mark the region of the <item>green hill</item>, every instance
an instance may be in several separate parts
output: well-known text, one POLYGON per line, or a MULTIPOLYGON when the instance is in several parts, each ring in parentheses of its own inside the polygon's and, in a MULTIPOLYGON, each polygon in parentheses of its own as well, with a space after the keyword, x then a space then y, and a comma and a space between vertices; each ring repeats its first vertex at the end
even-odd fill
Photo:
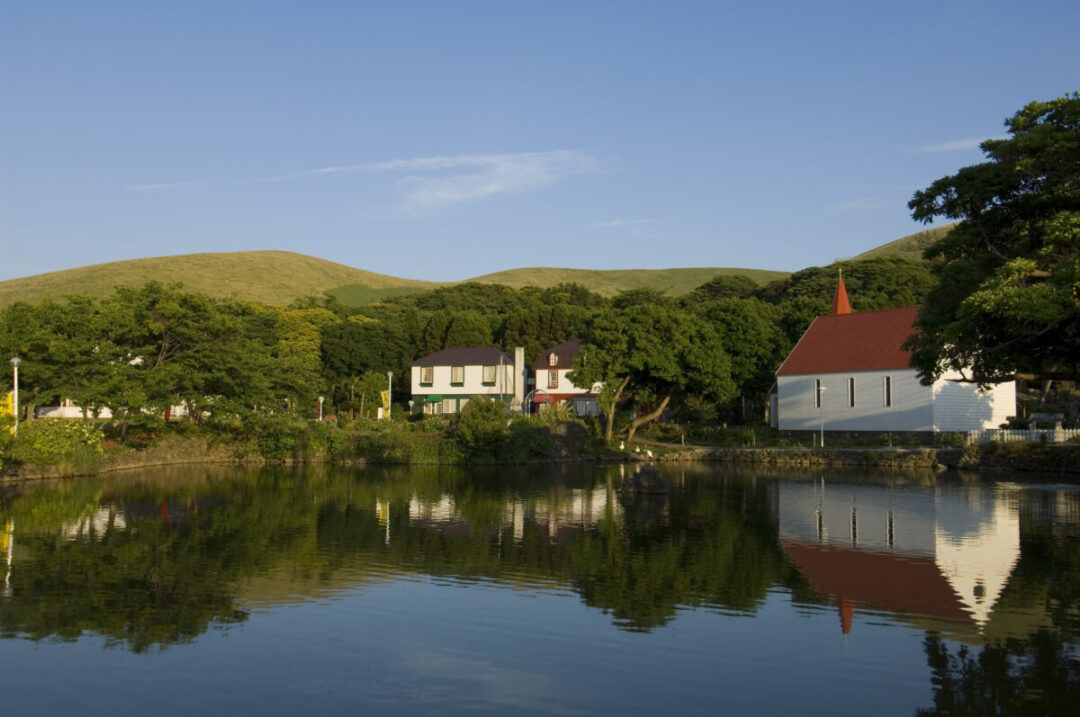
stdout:
POLYGON ((19 301, 37 301, 48 297, 59 298, 68 295, 107 296, 117 286, 137 286, 151 280, 167 283, 181 282, 187 290, 223 298, 233 297, 276 305, 285 305, 298 298, 353 287, 363 287, 364 291, 354 288, 345 295, 363 294, 367 302, 383 296, 434 289, 443 284, 387 276, 296 253, 281 251, 249 251, 245 252, 205 253, 128 260, 81 267, 0 282, 0 307, 19 301))
POLYGON ((859 260, 892 257, 899 257, 917 261, 921 261, 923 251, 931 244, 948 234, 956 224, 948 224, 912 234, 887 243, 856 256, 851 260, 859 260))
POLYGON ((648 288, 666 292, 674 296, 685 294, 717 276, 743 274, 763 285, 773 280, 786 278, 791 272, 753 269, 720 268, 627 269, 623 270, 591 270, 541 267, 516 269, 479 276, 467 281, 490 284, 500 284, 516 288, 527 286, 546 288, 562 283, 578 283, 601 295, 612 296, 623 290, 648 288))
MULTIPOLYGON (((0 282, 0 307, 19 301, 34 301, 71 295, 106 296, 117 286, 137 286, 153 279, 165 283, 180 282, 189 290, 217 297, 250 300, 275 305, 285 305, 300 297, 326 294, 337 298, 348 306, 362 306, 385 298, 426 291, 464 281, 488 284, 501 284, 515 288, 530 286, 545 288, 562 283, 578 283, 597 293, 610 297, 623 290, 649 288, 675 296, 684 295, 718 275, 743 274, 762 285, 791 275, 782 271, 715 267, 689 268, 600 270, 537 267, 512 269, 454 282, 433 282, 382 275, 290 251, 255 251, 193 254, 117 261, 20 278, 0 282)), ((854 260, 896 256, 919 260, 925 247, 951 231, 953 224, 919 232, 882 245, 856 256, 854 260)))
MULTIPOLYGON (((459 282, 432 282, 387 276, 296 253, 281 250, 195 254, 127 260, 65 270, 0 282, 0 307, 19 301, 34 301, 71 295, 106 296, 117 286, 137 286, 153 279, 165 283, 181 282, 188 290, 224 298, 232 297, 283 306, 303 296, 328 294, 351 306, 360 306, 390 297, 426 291, 459 282)), ((505 271, 464 280, 487 284, 498 283, 517 288, 529 285, 545 288, 562 283, 579 283, 600 294, 611 296, 624 289, 651 288, 675 295, 685 294, 719 274, 745 274, 761 284, 788 276, 788 272, 725 268, 602 270, 528 268, 505 271)))

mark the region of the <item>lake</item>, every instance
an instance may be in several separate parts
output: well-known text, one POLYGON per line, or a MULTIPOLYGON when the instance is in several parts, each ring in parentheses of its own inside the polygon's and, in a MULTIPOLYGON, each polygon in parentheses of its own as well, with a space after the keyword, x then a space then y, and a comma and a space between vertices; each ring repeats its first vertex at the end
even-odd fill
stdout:
POLYGON ((0 493, 0 707, 4 714, 296 714, 302 712, 593 714, 1074 714, 1080 698, 1080 492, 1075 485, 984 476, 842 473, 749 473, 704 466, 663 466, 669 495, 621 497, 615 489, 631 465, 510 468, 246 468, 198 466, 4 488, 0 493))

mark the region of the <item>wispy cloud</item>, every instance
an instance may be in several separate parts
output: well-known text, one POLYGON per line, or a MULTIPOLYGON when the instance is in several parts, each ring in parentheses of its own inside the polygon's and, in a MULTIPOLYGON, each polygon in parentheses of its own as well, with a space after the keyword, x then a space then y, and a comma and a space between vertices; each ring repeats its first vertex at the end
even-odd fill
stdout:
MULTIPOLYGON (((524 192, 555 184, 568 177, 593 171, 600 165, 598 161, 580 150, 555 150, 557 151, 479 155, 452 155, 390 160, 384 162, 329 166, 282 175, 252 179, 239 183, 260 183, 296 181, 360 173, 404 175, 394 179, 394 186, 400 197, 399 211, 416 213, 479 200, 498 195, 524 192)), ((213 183, 202 181, 162 184, 131 185, 127 188, 142 191, 176 189, 213 183)))
POLYGON ((213 182, 206 180, 198 180, 196 181, 186 181, 166 183, 128 185, 126 189, 145 192, 160 191, 180 189, 211 185, 213 182))
POLYGON ((949 141, 916 148, 910 151, 917 153, 931 153, 961 151, 974 149, 978 149, 983 141, 987 139, 1004 139, 1003 136, 988 138, 971 138, 949 141))
POLYGON ((588 225, 588 228, 599 229, 606 229, 628 227, 633 226, 637 226, 649 223, 649 220, 633 219, 616 219, 614 220, 602 221, 594 222, 588 225))

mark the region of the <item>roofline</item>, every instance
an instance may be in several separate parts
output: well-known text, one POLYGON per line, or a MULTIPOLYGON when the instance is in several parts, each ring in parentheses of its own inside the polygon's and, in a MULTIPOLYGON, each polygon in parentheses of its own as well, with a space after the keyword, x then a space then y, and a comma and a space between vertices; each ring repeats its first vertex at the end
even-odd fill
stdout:
POLYGON ((774 376, 779 377, 780 373, 785 365, 809 332, 811 328, 822 316, 817 316, 804 331, 800 338, 788 353, 781 365, 774 373, 774 376))

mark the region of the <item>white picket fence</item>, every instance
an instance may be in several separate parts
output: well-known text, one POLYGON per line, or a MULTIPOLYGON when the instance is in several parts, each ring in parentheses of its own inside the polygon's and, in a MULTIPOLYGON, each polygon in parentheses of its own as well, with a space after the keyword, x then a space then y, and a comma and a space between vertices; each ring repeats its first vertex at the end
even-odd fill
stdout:
POLYGON ((995 429, 993 430, 971 431, 966 433, 965 441, 970 444, 982 444, 992 442, 1062 443, 1074 438, 1080 438, 1080 429, 1048 429, 1014 430, 995 429))

